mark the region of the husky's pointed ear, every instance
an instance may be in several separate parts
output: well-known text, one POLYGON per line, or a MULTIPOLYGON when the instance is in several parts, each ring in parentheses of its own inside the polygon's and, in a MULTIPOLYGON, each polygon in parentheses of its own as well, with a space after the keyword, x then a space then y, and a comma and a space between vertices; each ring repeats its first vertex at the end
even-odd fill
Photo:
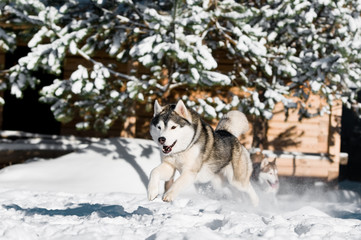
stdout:
POLYGON ((179 100, 175 107, 174 111, 179 115, 184 118, 188 120, 190 123, 192 119, 191 116, 190 112, 188 110, 182 100, 179 100))
POLYGON ((163 107, 161 107, 161 105, 157 102, 159 101, 155 100, 154 107, 154 112, 153 116, 155 116, 160 113, 163 109, 163 107))
POLYGON ((264 158, 261 162, 260 168, 262 169, 263 168, 267 165, 269 164, 269 162, 267 158, 264 158))

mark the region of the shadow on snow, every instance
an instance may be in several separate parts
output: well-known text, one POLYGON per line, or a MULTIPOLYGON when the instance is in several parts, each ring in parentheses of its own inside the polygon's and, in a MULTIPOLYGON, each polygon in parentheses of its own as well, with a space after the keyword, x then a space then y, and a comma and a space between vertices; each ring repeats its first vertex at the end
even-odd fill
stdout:
POLYGON ((18 211, 24 212, 28 216, 36 215, 53 216, 70 216, 87 217, 95 213, 102 218, 110 217, 109 218, 121 217, 126 218, 132 217, 134 215, 152 215, 153 213, 149 209, 139 206, 134 212, 129 212, 125 211, 123 206, 117 205, 108 205, 94 204, 84 203, 77 206, 78 207, 63 209, 57 209, 35 208, 23 208, 18 205, 14 204, 8 205, 3 205, 4 209, 10 210, 12 209, 18 211))
MULTIPOLYGON (((131 165, 138 174, 143 184, 147 188, 149 180, 147 174, 143 170, 136 160, 136 156, 131 153, 132 151, 129 146, 130 141, 124 138, 113 138, 109 140, 111 145, 116 146, 116 151, 110 150, 109 149, 93 145, 91 145, 87 148, 102 154, 105 155, 117 153, 115 157, 114 155, 114 160, 118 160, 120 159, 124 160, 131 165)), ((155 152, 160 152, 156 147, 149 144, 141 144, 139 145, 142 149, 140 155, 140 156, 148 158, 155 152)))
POLYGON ((332 212, 332 216, 337 217, 335 218, 348 219, 354 219, 361 220, 361 212, 354 212, 343 210, 339 211, 341 210, 336 210, 332 212))

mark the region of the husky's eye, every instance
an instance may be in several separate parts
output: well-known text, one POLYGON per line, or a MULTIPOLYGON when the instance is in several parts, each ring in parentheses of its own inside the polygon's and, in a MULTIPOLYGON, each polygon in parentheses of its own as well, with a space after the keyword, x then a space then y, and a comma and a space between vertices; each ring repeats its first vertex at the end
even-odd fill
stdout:
POLYGON ((175 129, 176 127, 177 126, 172 126, 171 129, 175 129))
POLYGON ((156 128, 161 129, 161 127, 159 126, 156 128))

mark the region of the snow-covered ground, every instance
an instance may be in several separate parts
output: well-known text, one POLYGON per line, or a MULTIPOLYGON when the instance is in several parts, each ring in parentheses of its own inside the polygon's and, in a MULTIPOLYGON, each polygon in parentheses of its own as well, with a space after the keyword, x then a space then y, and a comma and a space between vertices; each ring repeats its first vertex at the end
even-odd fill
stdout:
POLYGON ((62 239, 173 239, 286 239, 361 239, 361 184, 349 182, 341 183, 338 188, 332 188, 320 182, 305 185, 293 184, 281 178, 281 192, 278 197, 278 205, 271 204, 264 200, 258 208, 252 208, 247 201, 237 194, 225 197, 215 194, 206 186, 187 191, 172 203, 165 203, 158 199, 150 203, 146 198, 146 187, 150 171, 160 162, 159 154, 154 144, 148 140, 116 138, 99 141, 82 150, 51 160, 35 159, 24 164, 14 165, 0 170, 0 239, 62 239))

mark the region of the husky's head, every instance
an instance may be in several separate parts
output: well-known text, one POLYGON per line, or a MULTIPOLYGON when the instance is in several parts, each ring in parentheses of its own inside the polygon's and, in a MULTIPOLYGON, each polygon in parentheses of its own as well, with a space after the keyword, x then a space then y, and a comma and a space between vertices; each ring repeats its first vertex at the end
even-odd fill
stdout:
POLYGON ((278 169, 277 171, 276 160, 275 158, 271 163, 267 158, 264 158, 261 163, 260 167, 259 180, 265 187, 266 185, 266 191, 269 192, 277 192, 279 188, 278 169))
POLYGON ((154 114, 150 126, 150 133, 154 141, 160 146, 161 150, 164 155, 168 155, 178 153, 183 151, 187 149, 190 145, 194 136, 195 132, 194 128, 192 124, 192 116, 191 112, 187 109, 183 102, 180 99, 176 105, 167 105, 163 107, 159 105, 158 101, 155 101, 154 108, 154 114))

